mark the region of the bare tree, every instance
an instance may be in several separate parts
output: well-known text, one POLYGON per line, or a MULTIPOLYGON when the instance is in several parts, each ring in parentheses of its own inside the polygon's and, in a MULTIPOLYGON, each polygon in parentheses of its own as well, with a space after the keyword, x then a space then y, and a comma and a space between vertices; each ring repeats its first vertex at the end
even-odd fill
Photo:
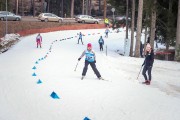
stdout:
POLYGON ((33 0, 33 17, 35 17, 35 0, 33 0))
POLYGON ((104 20, 106 17, 107 3, 106 0, 104 0, 104 20))
POLYGON ((23 17, 24 15, 24 2, 25 1, 21 0, 21 11, 23 17))
POLYGON ((50 10, 50 0, 48 0, 48 4, 47 2, 48 5, 47 12, 51 11, 50 10))
POLYGON ((130 52, 130 56, 133 56, 133 52, 134 40, 134 28, 135 14, 135 0, 132 0, 132 15, 131 28, 131 43, 130 52))
POLYGON ((129 0, 126 0, 126 39, 128 39, 128 12, 129 0))
POLYGON ((138 14, 137 27, 136 43, 135 51, 136 49, 135 53, 135 57, 139 57, 140 55, 140 48, 141 34, 142 24, 142 20, 143 6, 143 0, 139 0, 138 10, 138 14))
POLYGON ((88 4, 89 2, 88 1, 90 0, 86 0, 86 15, 88 15, 88 4))
POLYGON ((101 0, 99 0, 99 16, 101 12, 101 0))
POLYGON ((75 17, 74 16, 74 0, 71 0, 71 18, 75 17))
POLYGON ((91 15, 92 2, 92 0, 89 0, 89 7, 88 7, 89 9, 88 12, 89 10, 88 14, 91 15))
POLYGON ((155 37, 156 25, 156 6, 157 0, 153 0, 153 5, 151 9, 151 24, 150 37, 150 43, 152 48, 154 48, 154 41, 155 37))
POLYGON ((64 9, 64 0, 61 0, 61 17, 63 17, 64 9))
POLYGON ((178 17, 177 21, 177 25, 176 38, 176 42, 175 55, 175 59, 176 61, 180 61, 180 0, 179 0, 178 5, 178 16, 176 17, 178 17))
POLYGON ((84 16, 84 0, 83 0, 82 5, 82 13, 84 16))
POLYGON ((45 12, 44 11, 44 0, 41 0, 41 13, 45 12))
POLYGON ((16 16, 18 14, 18 10, 19 6, 18 0, 16 0, 16 16))

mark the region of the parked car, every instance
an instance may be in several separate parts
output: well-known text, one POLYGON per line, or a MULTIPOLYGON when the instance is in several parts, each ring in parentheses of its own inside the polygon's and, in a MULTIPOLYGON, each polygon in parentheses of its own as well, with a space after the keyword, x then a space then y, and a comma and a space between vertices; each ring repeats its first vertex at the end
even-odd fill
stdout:
POLYGON ((46 22, 50 21, 55 22, 60 22, 60 24, 63 20, 63 18, 57 16, 57 15, 50 13, 42 13, 38 16, 38 20, 45 21, 46 22))
POLYGON ((21 16, 17 15, 16 15, 13 13, 6 11, 0 11, 0 20, 2 21, 6 20, 6 16, 7 18, 7 20, 20 21, 21 20, 21 16))
POLYGON ((75 17, 75 21, 77 21, 79 23, 93 23, 98 24, 99 22, 99 20, 94 18, 94 17, 87 15, 78 15, 75 17))
MULTIPOLYGON (((115 19, 117 21, 126 21, 126 16, 116 16, 115 19)), ((131 21, 131 19, 132 18, 128 17, 128 21, 131 21)))

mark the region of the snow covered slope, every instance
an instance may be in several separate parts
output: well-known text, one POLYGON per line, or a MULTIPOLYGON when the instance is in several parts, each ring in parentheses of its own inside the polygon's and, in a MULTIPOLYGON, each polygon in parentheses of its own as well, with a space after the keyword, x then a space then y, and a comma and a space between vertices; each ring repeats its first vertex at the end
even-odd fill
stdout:
POLYGON ((108 38, 104 38, 104 29, 97 29, 95 30, 80 30, 84 35, 83 39, 84 45, 77 44, 77 33, 81 32, 79 30, 61 31, 41 34, 43 38, 42 48, 36 48, 35 37, 36 39, 37 34, 31 35, 26 37, 22 37, 20 42, 8 51, 0 55, 0 120, 82 120, 88 118, 92 120, 179 120, 180 116, 180 73, 180 63, 174 62, 155 60, 152 72, 152 84, 149 86, 138 83, 143 81, 142 75, 139 76, 139 80, 136 80, 139 71, 144 59, 121 56, 115 52, 118 50, 123 51, 125 33, 123 32, 116 33, 114 32, 110 33, 108 38), (80 79, 84 65, 84 58, 82 58, 79 64, 78 59, 89 42, 91 42, 96 55, 97 60, 96 65, 101 74, 107 81, 98 80, 92 70, 90 65, 86 76, 83 81, 80 79), (102 35, 105 40, 104 50, 103 52, 99 50, 98 39, 102 35), (50 96, 53 91, 60 99, 54 99, 50 96), (78 65, 76 71, 74 71, 77 63, 78 65), (105 49, 107 45, 107 56, 105 49), (39 79, 42 83, 38 84, 39 79), (35 72, 36 76, 32 76, 35 72))

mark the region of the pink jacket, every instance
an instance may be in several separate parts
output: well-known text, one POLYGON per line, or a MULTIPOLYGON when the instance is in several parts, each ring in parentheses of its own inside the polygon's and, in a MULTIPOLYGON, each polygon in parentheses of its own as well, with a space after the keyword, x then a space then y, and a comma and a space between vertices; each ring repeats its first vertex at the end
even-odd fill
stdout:
POLYGON ((36 42, 42 42, 42 38, 41 35, 38 35, 36 38, 36 42))

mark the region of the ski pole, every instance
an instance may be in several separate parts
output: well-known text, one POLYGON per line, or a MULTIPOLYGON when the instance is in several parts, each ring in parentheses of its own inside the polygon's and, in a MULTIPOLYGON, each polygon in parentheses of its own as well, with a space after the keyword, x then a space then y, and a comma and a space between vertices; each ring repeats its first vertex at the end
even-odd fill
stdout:
POLYGON ((75 72, 78 65, 79 61, 78 61, 74 70, 75 72))
POLYGON ((142 65, 138 74, 137 79, 138 81, 139 76, 143 66, 142 65))

